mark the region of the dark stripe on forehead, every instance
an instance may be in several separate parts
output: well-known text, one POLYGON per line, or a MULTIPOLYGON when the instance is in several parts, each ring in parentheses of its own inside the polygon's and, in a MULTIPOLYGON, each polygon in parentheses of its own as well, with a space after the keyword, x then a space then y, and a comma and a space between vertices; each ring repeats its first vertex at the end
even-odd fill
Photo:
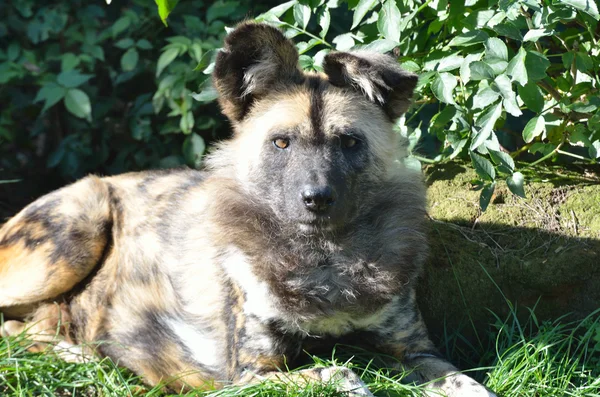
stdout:
POLYGON ((305 84, 309 92, 310 98, 310 116, 312 135, 315 140, 320 143, 325 141, 325 134, 323 130, 323 118, 324 108, 323 93, 326 89, 326 84, 319 76, 307 76, 306 79, 305 84))

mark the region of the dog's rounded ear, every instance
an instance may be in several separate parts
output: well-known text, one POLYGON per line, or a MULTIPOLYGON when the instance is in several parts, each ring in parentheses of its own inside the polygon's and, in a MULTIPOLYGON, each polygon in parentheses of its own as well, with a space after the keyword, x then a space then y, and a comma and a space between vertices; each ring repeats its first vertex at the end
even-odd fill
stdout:
POLYGON ((398 65, 395 59, 390 56, 364 51, 366 52, 332 52, 325 56, 323 66, 324 71, 332 85, 343 87, 349 87, 361 92, 370 100, 380 105, 389 117, 394 120, 407 111, 418 79, 417 75, 403 70, 398 65))
POLYGON ((281 31, 269 25, 250 22, 244 22, 236 27, 225 39, 224 48, 218 53, 213 74, 213 80, 219 95, 219 102, 225 115, 233 122, 240 121, 244 117, 253 101, 280 86, 300 81, 303 77, 298 67, 299 55, 293 43, 285 37, 281 31))

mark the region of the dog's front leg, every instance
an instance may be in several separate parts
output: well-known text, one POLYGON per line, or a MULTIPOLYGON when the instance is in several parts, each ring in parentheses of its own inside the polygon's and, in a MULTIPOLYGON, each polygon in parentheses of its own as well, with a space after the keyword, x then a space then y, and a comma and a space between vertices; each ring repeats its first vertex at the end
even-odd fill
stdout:
POLYGON ((287 372, 287 365, 295 360, 302 350, 302 341, 297 337, 276 330, 262 323, 256 317, 237 315, 235 319, 236 326, 230 329, 232 340, 238 343, 230 343, 228 375, 234 384, 241 385, 255 383, 270 380, 287 384, 294 388, 303 387, 309 384, 321 384, 332 386, 345 396, 356 397, 373 396, 357 374, 348 368, 338 367, 311 368, 287 372), (246 337, 249 333, 252 337, 246 337))
POLYGON ((431 396, 462 397, 496 397, 496 395, 487 388, 461 372, 438 353, 428 336, 426 327, 416 303, 414 291, 411 292, 403 303, 398 305, 393 320, 387 322, 386 327, 378 331, 379 342, 376 347, 383 352, 390 353, 400 360, 400 366, 410 374, 403 381, 425 385, 426 395, 431 396))

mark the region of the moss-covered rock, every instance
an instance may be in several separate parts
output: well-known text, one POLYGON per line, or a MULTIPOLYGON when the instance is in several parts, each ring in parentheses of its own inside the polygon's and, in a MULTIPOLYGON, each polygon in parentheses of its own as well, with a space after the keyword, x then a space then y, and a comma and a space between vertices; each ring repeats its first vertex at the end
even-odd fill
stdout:
MULTIPOLYGON (((487 211, 482 213, 479 208, 479 192, 471 189, 471 181, 477 177, 468 164, 448 164, 433 166, 426 169, 429 205, 431 254, 421 288, 421 299, 426 318, 433 333, 446 332, 462 324, 474 324, 476 328, 495 321, 489 310, 503 317, 509 313, 508 301, 518 306, 535 307, 538 318, 555 318, 568 313, 576 317, 582 317, 600 307, 600 180, 593 172, 583 178, 580 173, 538 173, 526 187, 527 200, 511 195, 505 184, 498 186, 487 211)), ((529 312, 521 307, 520 312, 525 315, 529 312)))

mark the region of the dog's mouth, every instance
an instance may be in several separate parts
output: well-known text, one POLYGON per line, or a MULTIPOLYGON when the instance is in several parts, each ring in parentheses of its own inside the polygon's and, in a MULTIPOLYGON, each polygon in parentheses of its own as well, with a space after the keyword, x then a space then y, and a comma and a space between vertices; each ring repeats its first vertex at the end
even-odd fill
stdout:
POLYGON ((301 232, 311 234, 333 231, 339 227, 338 223, 333 217, 326 215, 321 216, 316 216, 297 220, 296 224, 301 232))
POLYGON ((331 224, 327 225, 325 225, 317 223, 298 223, 298 228, 301 233, 306 234, 317 234, 325 232, 329 232, 335 229, 331 224))

